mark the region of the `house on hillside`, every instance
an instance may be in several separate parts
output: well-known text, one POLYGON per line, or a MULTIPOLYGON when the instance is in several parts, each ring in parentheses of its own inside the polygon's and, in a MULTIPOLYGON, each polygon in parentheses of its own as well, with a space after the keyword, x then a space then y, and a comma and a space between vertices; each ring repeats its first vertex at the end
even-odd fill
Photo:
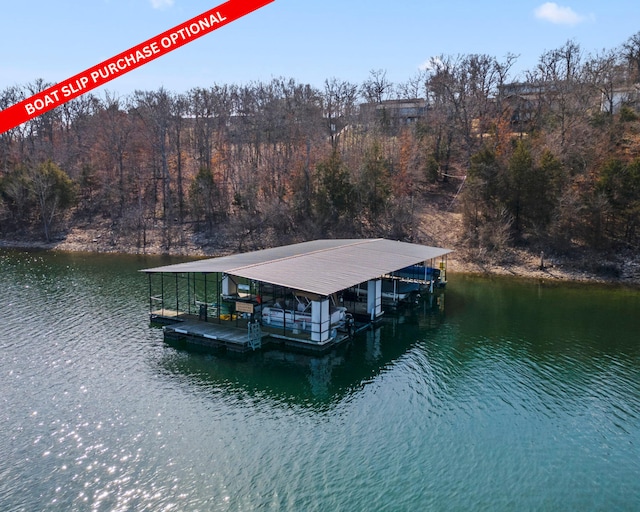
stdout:
POLYGON ((366 103, 360 105, 360 122, 365 125, 374 122, 380 123, 382 126, 396 130, 416 123, 419 119, 424 117, 428 109, 428 105, 425 99, 417 98, 413 99, 405 99, 387 100, 377 103, 366 103))
POLYGON ((600 108, 601 112, 611 114, 618 114, 622 106, 628 106, 637 111, 640 106, 640 82, 632 85, 617 87, 610 90, 604 89, 602 91, 600 108))
MULTIPOLYGON (((557 108, 562 95, 567 93, 567 84, 560 82, 556 84, 550 83, 539 84, 529 83, 513 83, 501 85, 499 92, 502 101, 510 115, 511 124, 520 131, 527 131, 530 125, 540 113, 543 104, 552 109, 557 108)), ((626 105, 637 111, 640 107, 640 84, 635 84, 615 87, 601 87, 599 96, 596 89, 586 105, 591 108, 593 112, 599 111, 605 113, 615 114, 619 112, 621 107, 626 105)))
POLYGON ((540 98, 544 95, 548 93, 548 87, 540 84, 522 83, 517 82, 515 83, 505 84, 499 87, 499 94, 510 115, 510 123, 522 131, 526 131, 532 120, 535 118, 540 107, 540 98))

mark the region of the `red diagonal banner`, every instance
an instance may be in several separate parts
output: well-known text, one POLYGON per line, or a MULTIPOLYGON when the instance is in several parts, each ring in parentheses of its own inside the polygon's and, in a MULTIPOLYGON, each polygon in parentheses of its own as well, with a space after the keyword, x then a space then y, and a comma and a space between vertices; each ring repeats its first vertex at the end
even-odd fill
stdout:
POLYGON ((230 0, 156 36, 97 65, 12 106, 0 112, 0 134, 59 106, 136 68, 240 18, 274 1, 275 0, 230 0))

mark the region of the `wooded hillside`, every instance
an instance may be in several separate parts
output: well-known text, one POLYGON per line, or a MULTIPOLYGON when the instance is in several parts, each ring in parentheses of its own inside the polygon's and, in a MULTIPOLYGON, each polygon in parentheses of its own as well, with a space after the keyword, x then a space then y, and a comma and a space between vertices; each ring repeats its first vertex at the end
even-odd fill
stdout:
MULTIPOLYGON (((113 245, 125 240, 144 251, 151 234, 160 234, 165 251, 185 243, 193 235, 213 241, 232 238, 238 250, 316 238, 375 236, 424 242, 430 233, 416 228, 425 211, 436 207, 462 213, 463 227, 457 243, 476 252, 498 253, 514 245, 552 252, 567 252, 577 247, 601 250, 638 247, 640 240, 640 31, 618 48, 587 56, 574 40, 541 56, 536 67, 517 80, 510 75, 516 56, 499 60, 486 54, 433 57, 428 68, 400 84, 390 84, 384 71, 373 71, 362 85, 332 78, 319 88, 283 78, 243 85, 217 84, 178 94, 166 90, 140 91, 125 97, 85 95, 0 136, 0 237, 59 239, 72 227, 106 226, 113 245)), ((41 80, 0 91, 0 108, 5 108, 51 85, 41 80)))

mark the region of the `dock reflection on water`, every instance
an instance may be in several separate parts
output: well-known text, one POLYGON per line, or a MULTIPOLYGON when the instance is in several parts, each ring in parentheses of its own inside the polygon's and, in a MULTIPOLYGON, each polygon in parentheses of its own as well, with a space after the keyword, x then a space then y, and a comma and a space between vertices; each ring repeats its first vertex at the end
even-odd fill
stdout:
POLYGON ((311 407, 326 407, 341 401, 373 380, 382 372, 390 368, 411 349, 415 343, 437 329, 443 321, 445 311, 422 300, 419 305, 396 314, 389 314, 379 323, 357 333, 350 339, 322 353, 315 354, 305 350, 297 350, 274 343, 267 344, 262 350, 245 352, 213 350, 208 347, 181 342, 169 342, 177 351, 168 353, 162 361, 162 368, 177 376, 186 378, 194 385, 216 391, 241 392, 256 397, 264 397, 311 407))

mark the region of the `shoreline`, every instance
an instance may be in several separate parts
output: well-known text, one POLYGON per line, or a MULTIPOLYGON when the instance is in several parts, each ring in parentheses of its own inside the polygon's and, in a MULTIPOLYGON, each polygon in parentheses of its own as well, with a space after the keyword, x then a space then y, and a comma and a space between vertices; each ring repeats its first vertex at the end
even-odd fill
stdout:
POLYGON ((513 264, 482 264, 466 261, 448 260, 447 272, 488 277, 495 276, 552 283, 576 283, 595 284, 615 286, 623 286, 640 289, 640 278, 636 276, 605 277, 596 273, 576 268, 567 268, 566 264, 556 262, 543 268, 531 262, 520 262, 513 264))
MULTIPOLYGON (((640 260, 627 262, 620 275, 603 275, 573 265, 571 260, 553 258, 546 262, 544 268, 540 268, 540 258, 524 251, 514 251, 509 262, 491 262, 471 261, 468 257, 464 257, 465 250, 454 250, 447 258, 447 273, 476 276, 498 276, 561 283, 587 283, 626 286, 640 289, 640 260)), ((84 240, 70 240, 66 239, 48 242, 28 240, 12 240, 0 239, 0 249, 27 250, 38 250, 56 252, 124 255, 157 256, 219 257, 234 253, 231 249, 211 249, 191 243, 174 247, 168 251, 157 245, 147 246, 143 252, 138 247, 104 243, 98 238, 88 238, 84 240)))

